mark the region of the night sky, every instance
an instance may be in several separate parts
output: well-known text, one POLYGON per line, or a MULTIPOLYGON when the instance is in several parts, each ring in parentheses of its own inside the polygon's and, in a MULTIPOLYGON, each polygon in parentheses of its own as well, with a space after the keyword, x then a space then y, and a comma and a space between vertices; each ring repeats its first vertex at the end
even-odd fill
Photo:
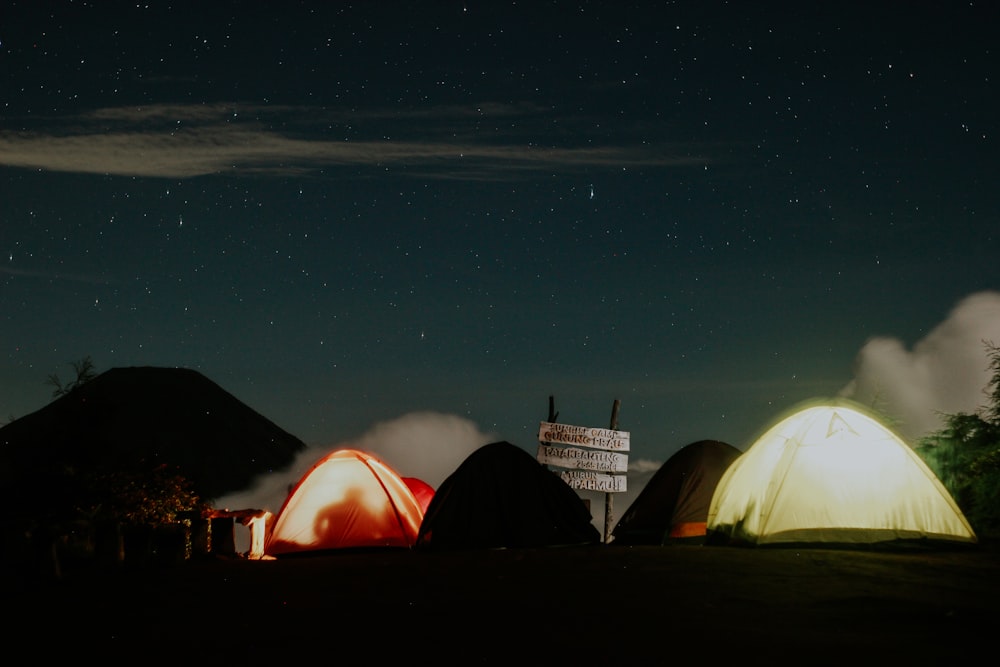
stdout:
POLYGON ((1000 108, 996 11, 992 3, 612 2, 200 2, 6 2, 0 12, 0 410, 6 423, 51 401, 50 374, 72 380, 72 363, 90 356, 98 372, 125 365, 193 367, 311 446, 356 439, 378 424, 425 411, 455 417, 533 452, 551 394, 564 423, 608 427, 614 401, 621 400, 618 427, 631 432, 633 459, 660 461, 691 441, 716 438, 742 448, 777 416, 802 400, 845 392, 890 411, 912 435, 931 411, 975 410, 988 377, 984 339, 1000 343, 1000 108))

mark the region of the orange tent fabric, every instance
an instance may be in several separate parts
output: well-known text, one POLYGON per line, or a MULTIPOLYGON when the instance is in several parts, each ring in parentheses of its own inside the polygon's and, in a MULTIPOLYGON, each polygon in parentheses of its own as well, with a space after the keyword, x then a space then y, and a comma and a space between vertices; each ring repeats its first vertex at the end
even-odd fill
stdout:
POLYGON ((304 475, 292 490, 278 514, 265 547, 265 554, 275 556, 299 552, 372 547, 411 547, 415 542, 423 516, 421 505, 403 479, 386 464, 372 455, 354 449, 340 449, 322 458, 304 475))
POLYGON ((427 509, 435 493, 434 488, 429 484, 419 478, 411 477, 402 477, 403 480, 414 494, 421 507, 422 512, 426 514, 427 509))

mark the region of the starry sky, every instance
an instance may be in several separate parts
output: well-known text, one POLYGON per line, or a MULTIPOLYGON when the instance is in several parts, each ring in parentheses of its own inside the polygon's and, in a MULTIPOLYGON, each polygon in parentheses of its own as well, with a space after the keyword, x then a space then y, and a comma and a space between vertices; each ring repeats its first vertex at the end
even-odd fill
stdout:
POLYGON ((562 423, 606 427, 619 400, 618 427, 631 433, 633 460, 661 461, 695 439, 718 439, 742 448, 777 415, 803 400, 843 393, 883 403, 912 434, 934 410, 975 410, 987 378, 983 340, 1000 340, 1000 190, 997 186, 1000 57, 991 2, 606 2, 220 2, 7 2, 0 11, 0 409, 8 422, 50 402, 49 375, 72 379, 72 363, 90 356, 98 372, 124 366, 177 366, 196 369, 311 446, 348 440, 411 414, 443 415, 533 451, 552 395, 562 423))

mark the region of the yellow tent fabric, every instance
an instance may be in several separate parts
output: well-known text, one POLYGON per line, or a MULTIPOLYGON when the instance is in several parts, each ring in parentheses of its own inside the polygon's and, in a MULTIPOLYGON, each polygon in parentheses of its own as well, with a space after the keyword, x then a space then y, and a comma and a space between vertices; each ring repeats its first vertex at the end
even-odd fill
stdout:
POLYGON ((861 407, 847 401, 834 401, 799 409, 764 433, 736 460, 719 481, 711 502, 706 529, 714 542, 761 544, 812 542, 866 543, 922 539, 977 542, 974 532, 947 489, 913 449, 861 407))

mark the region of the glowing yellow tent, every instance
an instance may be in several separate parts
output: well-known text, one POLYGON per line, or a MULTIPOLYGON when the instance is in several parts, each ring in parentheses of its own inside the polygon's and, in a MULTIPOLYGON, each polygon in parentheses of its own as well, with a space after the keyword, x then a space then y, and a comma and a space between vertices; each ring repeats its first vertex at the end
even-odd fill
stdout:
POLYGON ((952 497, 922 459, 901 439, 858 406, 848 401, 836 401, 799 409, 764 433, 728 468, 716 487, 709 510, 707 526, 710 542, 757 544, 822 542, 863 543, 925 539, 976 543, 976 536, 952 497))
POLYGON ((423 516, 423 511, 413 492, 404 480, 385 463, 371 455, 354 449, 339 449, 322 458, 304 475, 292 490, 278 514, 265 546, 265 554, 272 556, 301 552, 349 548, 394 547, 413 547, 423 516))

